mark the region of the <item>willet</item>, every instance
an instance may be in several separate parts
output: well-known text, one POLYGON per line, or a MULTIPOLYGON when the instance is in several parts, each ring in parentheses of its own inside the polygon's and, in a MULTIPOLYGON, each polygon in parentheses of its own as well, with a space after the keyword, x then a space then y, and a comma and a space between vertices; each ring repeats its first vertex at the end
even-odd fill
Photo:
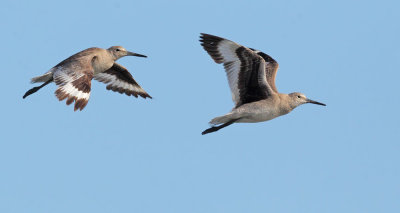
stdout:
POLYGON ((230 113, 215 118, 210 121, 212 127, 202 132, 203 135, 213 132, 230 125, 234 123, 250 123, 267 121, 288 113, 298 106, 307 103, 311 103, 326 106, 325 104, 308 99, 304 94, 296 92, 288 94, 278 93, 275 83, 275 78, 278 67, 278 63, 271 57, 264 53, 254 49, 245 47, 232 41, 219 37, 202 33, 200 37, 201 44, 216 63, 223 63, 227 76, 233 99, 235 106, 230 113))
POLYGON ((135 80, 126 68, 115 62, 117 60, 122 57, 127 56, 147 57, 147 56, 127 51, 126 49, 120 46, 113 46, 107 49, 97 48, 90 48, 77 53, 73 55, 61 62, 44 74, 40 76, 32 78, 31 83, 44 82, 42 85, 33 88, 26 92, 23 98, 24 98, 36 92, 41 88, 54 81, 58 87, 58 88, 55 92, 56 97, 61 101, 67 99, 66 104, 69 105, 75 101, 74 112, 78 109, 81 110, 87 105, 91 90, 91 80, 93 78, 108 85, 106 89, 121 93, 124 93, 129 96, 132 95, 136 97, 140 96, 144 98, 153 98, 148 94, 147 94, 135 80))

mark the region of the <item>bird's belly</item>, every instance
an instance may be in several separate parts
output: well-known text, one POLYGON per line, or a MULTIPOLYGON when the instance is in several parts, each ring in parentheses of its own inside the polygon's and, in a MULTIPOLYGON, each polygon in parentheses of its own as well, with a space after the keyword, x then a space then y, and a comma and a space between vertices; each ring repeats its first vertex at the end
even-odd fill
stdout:
POLYGON ((99 74, 97 73, 101 73, 111 68, 112 67, 112 63, 111 65, 107 65, 94 67, 94 75, 99 74))
POLYGON ((109 69, 113 66, 114 62, 112 61, 108 61, 96 60, 98 61, 94 61, 92 65, 93 65, 94 74, 97 75, 95 74, 101 73, 109 69))
POLYGON ((252 113, 248 115, 237 121, 239 123, 253 123, 267 121, 275 118, 279 116, 271 112, 261 112, 259 113, 252 113))
POLYGON ((267 121, 275 118, 286 113, 284 112, 280 109, 280 105, 275 103, 273 99, 269 99, 267 100, 263 100, 243 105, 238 108, 235 109, 231 112, 236 115, 233 117, 241 118, 235 122, 241 123, 251 123, 267 121))

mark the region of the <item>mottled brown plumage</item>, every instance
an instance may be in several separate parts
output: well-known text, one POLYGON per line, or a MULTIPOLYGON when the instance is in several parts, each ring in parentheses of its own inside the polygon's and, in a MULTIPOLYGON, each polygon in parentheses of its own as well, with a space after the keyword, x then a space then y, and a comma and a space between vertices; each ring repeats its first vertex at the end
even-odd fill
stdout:
POLYGON ((123 56, 131 56, 146 57, 146 56, 128 51, 120 46, 114 46, 107 49, 95 48, 89 48, 73 55, 59 63, 48 72, 41 76, 36 77, 32 79, 32 83, 41 82, 46 82, 39 87, 35 87, 25 93, 24 98, 37 91, 44 86, 53 81, 55 82, 58 88, 55 92, 56 97, 61 101, 66 99, 66 104, 69 105, 75 102, 74 110, 82 110, 87 104, 90 96, 91 88, 91 81, 93 78, 108 84, 107 89, 118 92, 137 97, 140 96, 144 98, 150 97, 133 78, 126 68, 114 62, 123 56))

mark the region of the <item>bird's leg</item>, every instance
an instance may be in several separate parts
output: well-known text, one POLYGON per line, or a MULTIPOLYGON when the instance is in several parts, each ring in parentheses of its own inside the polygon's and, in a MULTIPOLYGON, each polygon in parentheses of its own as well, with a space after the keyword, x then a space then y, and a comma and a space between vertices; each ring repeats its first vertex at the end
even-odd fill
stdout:
POLYGON ((202 136, 203 135, 217 131, 232 124, 241 118, 237 118, 239 119, 234 119, 227 122, 219 126, 214 126, 202 132, 202 136))
POLYGON ((23 97, 24 100, 27 96, 28 96, 36 92, 40 89, 48 84, 54 80, 52 79, 51 79, 47 81, 41 85, 36 87, 34 87, 26 92, 23 97))

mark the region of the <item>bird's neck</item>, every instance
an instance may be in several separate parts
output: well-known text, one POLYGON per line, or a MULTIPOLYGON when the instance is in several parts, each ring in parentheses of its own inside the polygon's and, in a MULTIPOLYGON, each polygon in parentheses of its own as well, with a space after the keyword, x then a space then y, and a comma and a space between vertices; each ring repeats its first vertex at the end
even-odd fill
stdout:
POLYGON ((108 48, 107 51, 110 57, 115 61, 119 59, 121 57, 116 56, 112 50, 111 52, 108 48))
POLYGON ((291 102, 291 97, 287 94, 279 93, 280 104, 280 108, 282 112, 282 113, 286 114, 290 112, 295 108, 298 106, 294 105, 292 101, 291 102))
POLYGON ((94 74, 100 73, 105 71, 112 67, 114 63, 114 59, 113 59, 112 55, 109 54, 109 52, 102 52, 97 55, 97 56, 92 62, 93 67, 94 71, 94 74))

